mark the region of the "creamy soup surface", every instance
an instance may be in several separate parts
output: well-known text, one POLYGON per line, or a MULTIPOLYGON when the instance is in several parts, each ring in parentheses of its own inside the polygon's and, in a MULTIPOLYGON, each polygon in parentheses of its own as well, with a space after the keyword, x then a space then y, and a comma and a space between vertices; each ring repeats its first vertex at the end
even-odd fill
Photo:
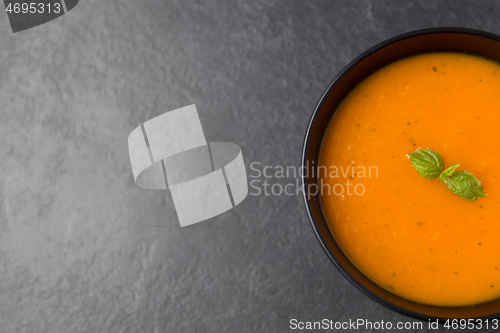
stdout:
POLYGON ((500 297, 500 64, 477 56, 458 53, 427 53, 399 60, 375 72, 358 85, 342 102, 331 121, 322 143, 319 164, 320 183, 323 209, 332 232, 345 253, 364 274, 389 291, 417 302, 442 306, 462 306, 486 302, 500 297), (458 170, 467 170, 480 179, 487 196, 472 202, 452 193, 442 181, 424 179, 416 171, 406 155, 417 149, 428 147, 440 153, 447 167, 460 163, 458 170))

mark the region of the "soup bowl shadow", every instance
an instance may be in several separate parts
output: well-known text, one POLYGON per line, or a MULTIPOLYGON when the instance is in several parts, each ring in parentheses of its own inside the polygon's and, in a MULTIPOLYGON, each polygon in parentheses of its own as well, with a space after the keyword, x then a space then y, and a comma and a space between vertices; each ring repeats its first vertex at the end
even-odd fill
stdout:
MULTIPOLYGON (((318 165, 318 159, 323 138, 329 123, 338 106, 355 86, 375 71, 386 65, 403 58, 413 55, 430 52, 460 52, 472 54, 495 60, 500 63, 500 36, 487 32, 462 28, 433 28, 406 33, 387 40, 371 48, 359 56, 343 69, 330 84, 322 96, 313 113, 306 132, 302 154, 302 166, 306 171, 312 165, 318 165)), ((311 184, 317 184, 318 180, 314 172, 305 172, 302 178, 304 191, 304 199, 310 222, 320 244, 333 263, 352 284, 369 297, 388 308, 400 313, 416 318, 427 320, 438 320, 442 323, 448 319, 488 319, 500 317, 500 299, 485 303, 463 307, 442 307, 418 303, 401 297, 386 290, 375 283, 363 274, 346 256, 336 241, 330 230, 325 216, 322 210, 319 191, 311 191, 311 184)))

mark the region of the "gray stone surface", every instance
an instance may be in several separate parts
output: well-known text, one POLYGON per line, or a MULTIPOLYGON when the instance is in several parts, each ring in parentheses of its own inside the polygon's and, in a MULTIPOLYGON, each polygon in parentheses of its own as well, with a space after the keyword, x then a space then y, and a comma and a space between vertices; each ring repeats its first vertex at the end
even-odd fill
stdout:
POLYGON ((327 259, 311 231, 300 196, 250 196, 235 209, 209 221, 180 229, 170 193, 142 189, 134 185, 127 150, 127 136, 133 128, 156 115, 193 103, 197 105, 208 141, 229 141, 241 145, 249 175, 251 162, 273 165, 299 165, 303 137, 311 112, 327 84, 346 64, 364 50, 389 37, 415 29, 440 26, 462 26, 500 33, 499 1, 402 1, 238 0, 234 1, 86 0, 60 19, 13 35, 3 9, 0 16, 0 332, 288 332, 290 318, 306 321, 328 318, 338 321, 360 318, 397 322, 411 320, 371 301, 348 283, 327 259))

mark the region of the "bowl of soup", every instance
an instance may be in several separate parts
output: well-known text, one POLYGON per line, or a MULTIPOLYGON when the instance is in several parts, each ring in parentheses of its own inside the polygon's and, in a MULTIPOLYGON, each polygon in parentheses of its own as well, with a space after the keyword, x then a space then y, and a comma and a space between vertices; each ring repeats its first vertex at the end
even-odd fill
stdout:
POLYGON ((412 32, 389 39, 363 53, 342 70, 328 87, 314 110, 305 138, 302 160, 305 203, 314 232, 327 255, 348 280, 368 296, 387 307, 403 314, 422 319, 484 319, 500 317, 500 139, 497 135, 500 122, 500 37, 487 32, 460 28, 439 28, 412 32), (415 150, 431 148, 442 156, 445 167, 460 164, 459 170, 467 170, 481 181, 486 196, 473 201, 456 195, 441 181, 427 179, 418 174, 408 158, 415 150))

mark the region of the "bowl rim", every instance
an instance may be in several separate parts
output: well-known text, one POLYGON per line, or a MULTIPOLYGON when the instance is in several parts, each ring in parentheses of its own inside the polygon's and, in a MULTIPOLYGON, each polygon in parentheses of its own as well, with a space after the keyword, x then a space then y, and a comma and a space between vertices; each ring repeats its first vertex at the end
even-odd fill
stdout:
MULTIPOLYGON (((424 35, 442 33, 452 33, 473 35, 490 39, 500 42, 500 36, 496 34, 485 31, 475 29, 458 27, 435 27, 415 30, 400 34, 387 39, 371 47, 356 57, 341 70, 330 83, 321 96, 315 107, 312 115, 309 121, 303 142, 301 161, 301 168, 307 168, 307 156, 312 129, 318 114, 322 107, 326 99, 334 88, 346 74, 360 62, 372 54, 392 44, 406 39, 424 35)), ((455 318, 446 318, 428 315, 416 312, 399 306, 374 293, 365 286, 357 279, 342 265, 331 251, 321 233, 314 217, 308 195, 308 189, 307 172, 302 176, 303 198, 307 213, 308 219, 318 241, 326 254, 336 267, 347 280, 365 295, 383 306, 396 312, 410 317, 422 320, 437 320, 442 323, 449 319, 457 319, 455 318)), ((469 318, 475 320, 483 320, 497 318, 500 316, 500 312, 488 316, 469 318)), ((414 302, 396 294, 399 298, 414 302)), ((438 307, 431 305, 427 305, 431 307, 438 307)), ((365 77, 358 82, 362 81, 365 77)))

